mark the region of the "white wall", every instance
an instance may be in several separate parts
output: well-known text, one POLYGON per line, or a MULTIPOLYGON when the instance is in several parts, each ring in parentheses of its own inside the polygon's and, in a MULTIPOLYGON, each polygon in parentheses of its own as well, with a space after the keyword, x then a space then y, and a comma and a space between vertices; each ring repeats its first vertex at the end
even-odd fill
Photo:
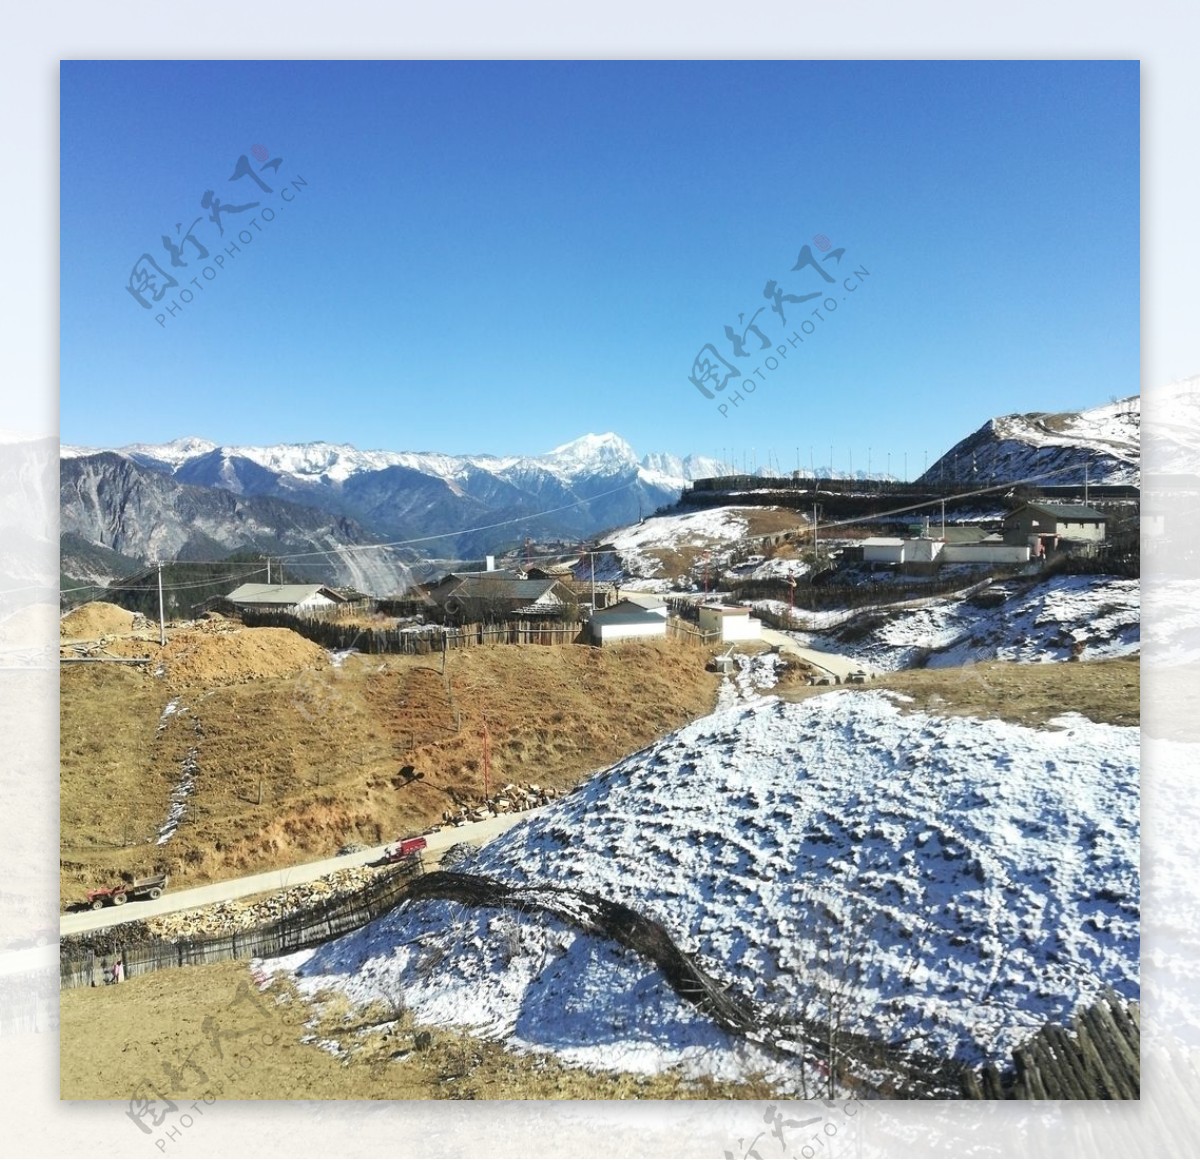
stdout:
POLYGON ((1094 523, 1059 521, 1057 525, 1057 533, 1060 538, 1078 541, 1102 541, 1105 537, 1105 525, 1094 523))
POLYGON ((753 640, 759 639, 761 635, 762 622, 756 618, 735 616, 731 617, 723 617, 722 630, 722 641, 753 640))
POLYGON ((904 544, 888 545, 863 545, 863 556, 864 562, 901 563, 904 559, 904 544))
POLYGON ((659 623, 622 624, 618 623, 592 623, 592 637, 602 645, 625 639, 644 637, 666 637, 666 620, 659 623))
POLYGON ((320 593, 315 593, 310 597, 298 603, 294 606, 299 610, 314 608, 319 607, 331 606, 337 602, 332 600, 320 593))
POLYGON ((1028 562, 1030 558, 1030 549, 1028 545, 993 544, 946 544, 939 559, 947 563, 980 563, 995 564, 1028 562))
POLYGON ((762 621, 749 617, 749 610, 743 615, 723 615, 718 610, 701 608, 699 612, 699 626, 702 632, 709 633, 718 632, 722 641, 751 640, 760 638, 762 621))

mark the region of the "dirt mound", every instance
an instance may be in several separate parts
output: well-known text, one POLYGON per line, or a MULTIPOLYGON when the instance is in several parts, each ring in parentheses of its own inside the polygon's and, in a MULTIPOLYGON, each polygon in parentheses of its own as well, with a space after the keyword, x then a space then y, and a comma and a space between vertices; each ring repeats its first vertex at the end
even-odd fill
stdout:
POLYGON ((171 638, 160 654, 164 677, 174 686, 215 685, 238 684, 262 679, 293 676, 304 670, 327 667, 329 663, 325 650, 288 629, 276 628, 256 628, 217 634, 210 632, 181 632, 171 638))
POLYGON ((69 613, 60 620, 60 639, 88 640, 111 634, 132 632, 136 614, 113 604, 95 601, 83 604, 69 613))

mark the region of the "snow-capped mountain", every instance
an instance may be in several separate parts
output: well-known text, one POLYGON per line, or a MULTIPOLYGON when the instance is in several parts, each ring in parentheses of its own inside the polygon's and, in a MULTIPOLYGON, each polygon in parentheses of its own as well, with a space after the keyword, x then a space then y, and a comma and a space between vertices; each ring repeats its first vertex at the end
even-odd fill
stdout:
POLYGON ((1140 484, 1141 410, 1139 395, 1078 412, 1011 414, 992 419, 937 460, 920 479, 932 483, 946 481, 986 483, 1038 479, 1048 484, 1078 484, 1087 479, 1096 484, 1140 484))
MULTIPOLYGON (((640 460, 631 446, 616 434, 585 435, 539 456, 470 455, 359 449, 349 445, 323 442, 261 446, 223 446, 203 438, 187 437, 164 444, 135 444, 109 451, 62 447, 64 480, 100 474, 108 479, 104 489, 63 488, 63 528, 94 544, 136 555, 154 539, 153 551, 183 550, 194 528, 123 528, 144 505, 121 500, 127 488, 138 486, 144 499, 147 476, 189 488, 184 508, 204 507, 195 492, 208 489, 230 498, 283 500, 309 509, 304 525, 325 528, 331 517, 356 524, 351 540, 407 541, 411 559, 428 554, 474 556, 519 542, 524 537, 584 538, 608 527, 630 522, 678 499, 686 483, 703 475, 720 473, 721 465, 709 458, 655 454, 640 460), (120 472, 114 466, 123 462, 136 472, 120 472), (106 506, 93 501, 103 493, 106 506)), ((224 535, 209 521, 203 530, 214 543, 226 543, 242 533, 234 526, 224 535)), ((224 510, 237 511, 240 527, 242 509, 225 501, 211 505, 215 521, 224 510)), ((258 526, 256 542, 270 530, 258 526)), ((165 513, 174 504, 152 505, 165 513)))
POLYGON ((343 483, 355 475, 399 467, 455 483, 480 470, 504 479, 545 472, 565 482, 634 471, 649 484, 677 491, 694 479, 721 472, 723 466, 713 458, 690 455, 682 457, 667 453, 652 453, 639 460, 633 448, 617 434, 585 435, 540 456, 454 455, 439 453, 356 449, 351 445, 320 442, 258 446, 222 446, 203 438, 186 437, 163 444, 131 444, 114 450, 63 446, 62 458, 75 458, 112 450, 146 466, 172 474, 197 473, 195 466, 204 462, 215 476, 223 473, 230 490, 238 490, 236 476, 227 465, 243 459, 277 475, 315 483, 343 483))

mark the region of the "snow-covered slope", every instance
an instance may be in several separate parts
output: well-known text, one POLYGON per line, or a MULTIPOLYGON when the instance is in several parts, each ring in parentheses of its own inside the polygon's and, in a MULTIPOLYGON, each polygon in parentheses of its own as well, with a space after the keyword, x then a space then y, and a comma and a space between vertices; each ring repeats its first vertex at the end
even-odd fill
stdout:
MULTIPOLYGON (((971 1062, 1002 1058, 1048 1019, 1063 1020, 1110 985, 1127 998, 1138 995, 1138 731, 1064 716, 1047 729, 910 712, 880 691, 838 691, 793 705, 768 696, 717 711, 595 776, 572 795, 488 845, 465 869, 512 884, 546 884, 585 890, 626 904, 664 925, 679 946, 722 984, 759 1005, 764 1020, 822 1019, 843 1002, 842 1027, 938 1057, 971 1062)), ((263 964, 292 972, 307 996, 332 986, 359 1003, 401 995, 418 1023, 455 1024, 590 1066, 649 1072, 678 1064, 695 1073, 743 1077, 762 1067, 779 1082, 796 1082, 796 1061, 781 1065, 725 1033, 679 998, 658 971, 631 951, 558 921, 433 901, 409 903, 361 930, 319 948, 263 964)))
POLYGON ((749 523, 745 509, 715 507, 671 515, 658 516, 619 531, 609 536, 606 541, 618 553, 627 574, 648 578, 659 577, 663 569, 661 554, 665 552, 696 551, 729 547, 748 535, 749 523))
MULTIPOLYGON (((822 613, 792 612, 793 621, 804 628, 789 634, 805 645, 859 658, 878 670, 895 670, 913 666, 918 660, 930 667, 947 667, 993 659, 1024 662, 1066 661, 1079 649, 1080 660, 1092 660, 1137 654, 1140 647, 1140 586, 1137 580, 1088 576, 1065 576, 1033 584, 997 585, 975 596, 931 598, 881 610, 822 613)), ((785 604, 767 602, 776 613, 787 613, 785 604)))
POLYGON ((1046 484, 1078 484, 1087 479, 1096 484, 1138 484, 1140 479, 1141 403, 1139 395, 1079 412, 1014 414, 991 419, 935 462, 920 479, 932 483, 947 481, 985 484, 1024 479, 1043 479, 1046 484))

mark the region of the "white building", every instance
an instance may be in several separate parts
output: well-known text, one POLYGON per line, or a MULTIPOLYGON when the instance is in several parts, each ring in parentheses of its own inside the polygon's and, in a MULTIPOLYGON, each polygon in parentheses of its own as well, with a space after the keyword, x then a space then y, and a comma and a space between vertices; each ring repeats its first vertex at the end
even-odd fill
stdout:
POLYGON ((871 537, 862 542, 864 562, 886 563, 900 565, 931 566, 935 563, 1015 564, 1028 562, 1030 555, 1029 545, 1006 543, 998 537, 993 536, 969 542, 956 542, 935 536, 908 538, 890 537, 871 537))
POLYGON ((762 621, 750 616, 750 609, 746 607, 727 605, 701 605, 699 609, 699 626, 701 631, 706 634, 716 633, 721 642, 756 640, 761 638, 762 621))
POLYGON ((667 626, 667 606, 661 598, 637 594, 623 598, 607 608, 594 612, 589 621, 589 630, 593 643, 602 645, 633 638, 665 638, 667 626))
POLYGON ((904 560, 904 549, 905 541, 898 537, 870 537, 862 541, 863 558, 864 562, 901 564, 904 560))
POLYGON ((316 584, 277 584, 247 583, 238 587, 225 598, 234 607, 267 611, 282 611, 295 612, 328 607, 344 603, 344 599, 330 588, 316 584))

